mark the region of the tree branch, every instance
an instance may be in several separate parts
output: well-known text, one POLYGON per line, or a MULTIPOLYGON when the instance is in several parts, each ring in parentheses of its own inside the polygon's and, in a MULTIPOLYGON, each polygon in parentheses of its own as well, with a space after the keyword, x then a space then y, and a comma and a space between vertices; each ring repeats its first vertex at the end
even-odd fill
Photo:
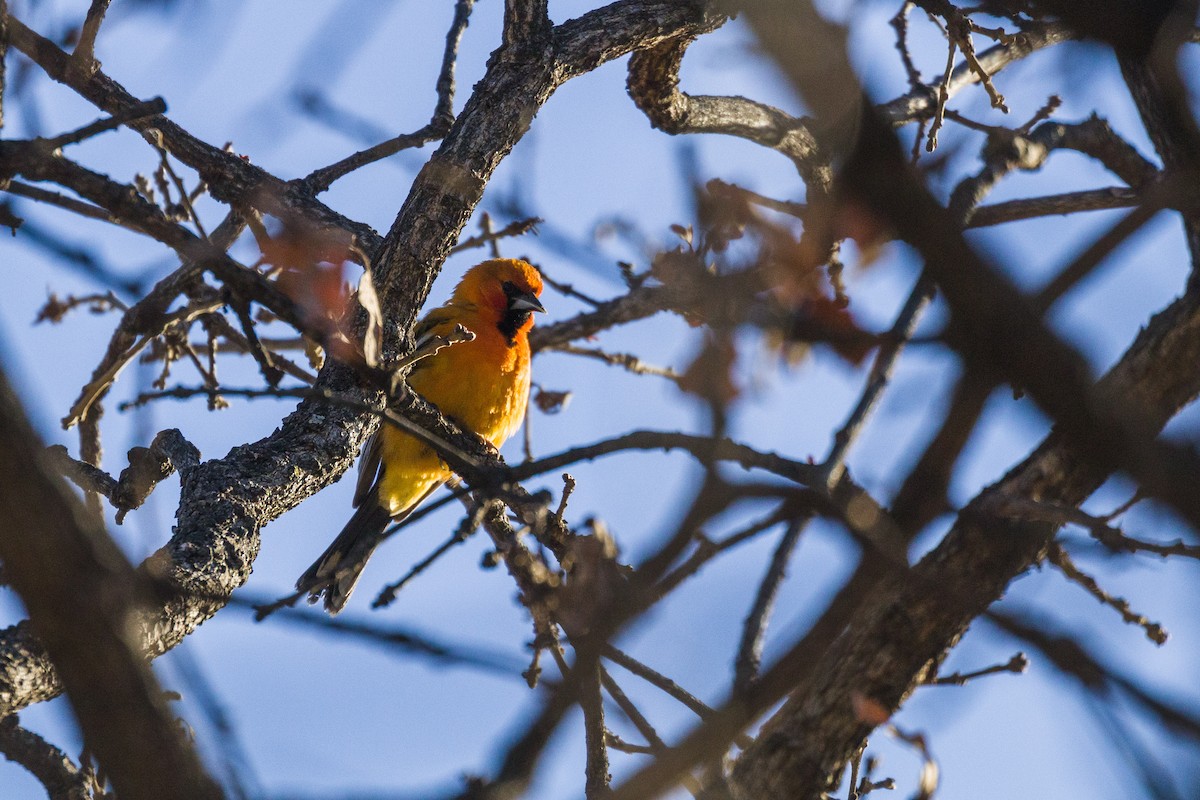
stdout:
MULTIPOLYGON (((199 171, 217 200, 252 206, 285 219, 293 214, 354 233, 371 259, 389 330, 407 336, 444 258, 475 207, 493 170, 527 129, 537 108, 561 82, 631 50, 715 25, 701 4, 660 1, 614 5, 555 28, 555 58, 494 59, 442 144, 418 176, 383 245, 371 229, 339 216, 293 185, 285 184, 234 155, 205 144, 160 115, 131 124, 146 135, 158 137, 173 156, 199 171), (635 7, 648 13, 625 17, 620 11, 635 7)), ((170 542, 142 566, 175 591, 144 623, 142 644, 151 657, 167 651, 226 604, 232 591, 245 582, 260 547, 260 528, 338 478, 353 462, 363 441, 377 424, 377 415, 308 398, 269 436, 184 473, 176 526, 170 542)), ((0 714, 55 696, 62 688, 43 650, 24 622, 0 632, 0 714)), ((12 19, 13 43, 59 81, 65 80, 66 56, 59 48, 12 19)), ((326 394, 362 398, 370 406, 379 396, 349 367, 331 361, 322 370, 316 388, 326 394)), ((99 71, 74 88, 112 116, 138 102, 99 71)))
POLYGON ((21 595, 35 629, 53 660, 88 744, 123 798, 221 798, 221 793, 181 734, 133 634, 148 593, 97 517, 87 513, 55 474, 4 375, 0 372, 0 447, 7 456, 0 464, 0 516, 6 521, 0 532, 0 554, 9 583, 21 595))
POLYGON ((43 785, 50 800, 94 800, 88 786, 88 776, 75 765, 63 751, 46 741, 39 735, 20 726, 17 716, 12 715, 0 721, 0 751, 8 760, 21 765, 43 785))
POLYGON ((693 37, 681 37, 635 53, 630 59, 627 84, 628 91, 636 106, 646 114, 652 126, 670 134, 716 133, 740 137, 778 151, 791 159, 807 183, 816 181, 827 187, 832 176, 827 157, 823 154, 807 120, 795 118, 777 108, 742 97, 691 96, 679 90, 679 71, 683 57, 693 37))

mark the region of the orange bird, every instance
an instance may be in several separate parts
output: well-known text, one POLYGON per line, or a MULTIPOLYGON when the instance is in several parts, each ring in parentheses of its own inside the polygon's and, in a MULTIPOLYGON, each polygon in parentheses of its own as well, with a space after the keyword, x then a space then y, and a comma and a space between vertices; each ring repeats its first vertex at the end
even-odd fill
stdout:
MULTIPOLYGON (((459 323, 476 335, 472 341, 459 343, 416 363, 407 377, 410 387, 465 429, 475 432, 497 448, 520 428, 529 396, 531 354, 527 335, 533 325, 532 313, 545 311, 538 299, 544 285, 536 269, 521 259, 491 259, 472 268, 464 276, 446 304, 428 313, 415 332, 418 346, 430 336, 449 334, 459 323)), ((364 445, 354 499, 355 513, 325 552, 297 581, 297 591, 308 592, 311 603, 324 595, 324 606, 332 615, 343 609, 366 563, 388 525, 407 516, 438 487, 454 476, 434 450, 393 426, 385 424, 364 445)))

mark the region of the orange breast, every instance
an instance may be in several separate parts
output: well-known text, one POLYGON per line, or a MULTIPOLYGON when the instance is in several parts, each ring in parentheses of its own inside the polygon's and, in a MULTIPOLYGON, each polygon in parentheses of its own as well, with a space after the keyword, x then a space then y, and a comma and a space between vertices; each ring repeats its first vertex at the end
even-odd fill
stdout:
MULTIPOLYGON (((454 345, 433 356, 410 375, 410 384, 417 393, 434 404, 446 415, 498 447, 520 428, 526 408, 530 386, 530 354, 527 342, 522 335, 511 348, 494 325, 476 320, 463 320, 463 324, 476 333, 474 341, 454 345)), ((452 474, 433 450, 394 427, 388 426, 382 430, 382 459, 386 466, 380 485, 380 500, 395 517, 417 503, 437 485, 449 479, 452 474)))

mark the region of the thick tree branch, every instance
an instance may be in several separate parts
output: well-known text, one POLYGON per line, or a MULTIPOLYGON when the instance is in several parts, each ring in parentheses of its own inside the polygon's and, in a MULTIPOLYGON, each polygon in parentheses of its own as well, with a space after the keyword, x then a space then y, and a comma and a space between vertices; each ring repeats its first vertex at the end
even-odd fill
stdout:
MULTIPOLYGON (((536 59, 499 50, 448 135, 416 180, 383 246, 371 229, 341 217, 295 186, 285 184, 235 156, 199 141, 162 116, 132 123, 149 136, 154 128, 171 154, 199 171, 215 198, 238 205, 245 204, 286 219, 293 214, 354 233, 373 263, 388 330, 407 335, 446 254, 474 209, 493 170, 527 129, 540 105, 561 82, 627 52, 716 25, 701 3, 658 2, 619 3, 562 25, 554 30, 555 51, 536 59), (644 13, 624 15, 633 7, 644 13)), ((302 402, 272 435, 184 473, 177 522, 171 541, 143 565, 143 570, 173 589, 172 596, 144 622, 142 644, 153 657, 171 648, 224 605, 232 591, 246 581, 259 548, 261 527, 338 478, 353 462, 363 441, 378 422, 376 415, 312 398, 302 402)), ((55 696, 62 688, 41 646, 23 623, 0 632, 0 714, 55 696)), ((13 42, 57 80, 65 80, 66 54, 13 19, 13 42)), ((117 114, 138 102, 100 71, 75 88, 111 115, 117 114)), ((322 371, 316 388, 333 396, 378 398, 350 368, 331 361, 322 371)))
MULTIPOLYGON (((867 564, 844 588, 816 628, 767 671, 759 683, 734 697, 681 743, 614 792, 617 799, 654 796, 671 786, 688 767, 721 754, 735 735, 778 698, 800 687, 735 765, 734 786, 737 798, 814 797, 835 787, 842 768, 873 728, 854 713, 852 698, 862 694, 892 711, 931 673, 972 620, 1003 593, 1009 581, 1034 564, 1054 535, 1055 525, 998 518, 989 512, 990 497, 1036 497, 1075 506, 1106 479, 1108 473, 1081 457, 1058 433, 1051 435, 1029 458, 969 505, 947 538, 909 574, 884 572, 867 564)), ((1122 392, 1144 404, 1160 426, 1200 390, 1200 304, 1183 298, 1155 317, 1101 384, 1105 392, 1122 392)))
POLYGON ((791 159, 807 183, 816 181, 827 187, 831 180, 831 173, 827 158, 822 153, 807 119, 798 119, 774 107, 742 97, 691 96, 679 90, 679 71, 683 57, 692 39, 681 37, 635 53, 630 59, 627 86, 634 103, 647 115, 652 126, 671 134, 698 133, 715 133, 741 137, 778 151, 791 159))
POLYGON ((710 0, 620 0, 563 23, 554 29, 554 54, 557 79, 561 82, 590 71, 604 63, 635 51, 653 47, 665 41, 680 37, 692 37, 715 30, 725 22, 726 16, 714 8, 716 4, 710 0))
POLYGON ((509 47, 519 47, 525 45, 535 45, 549 35, 552 26, 549 18, 547 0, 506 0, 504 20, 504 46, 509 47))
MULTIPOLYGON (((974 616, 1000 595, 1007 583, 1039 557, 1055 526, 996 517, 989 508, 989 497, 1014 495, 1075 505, 1088 496, 1117 464, 1127 467, 1149 489, 1161 493, 1192 517, 1192 502, 1182 494, 1193 484, 1191 456, 1151 443, 1149 437, 1200 390, 1200 372, 1194 366, 1200 342, 1200 317, 1193 301, 1183 299, 1155 318, 1116 368, 1092 390, 1078 358, 1050 336, 1023 307, 1023 301, 963 244, 949 217, 921 191, 907 170, 896 145, 878 118, 866 113, 843 177, 847 190, 889 221, 921 251, 946 294, 959 327, 954 336, 971 364, 995 367, 1028 388, 1059 421, 1061 427, 1023 464, 972 503, 940 547, 920 563, 911 582, 890 579, 875 591, 802 689, 768 725, 755 745, 739 761, 735 773, 739 796, 762 798, 817 794, 829 788, 872 727, 851 712, 851 695, 862 694, 890 711, 898 707, 924 671, 939 661, 974 616), (933 584, 959 587, 953 604, 926 589, 933 584), (1044 379, 1052 374, 1057 383, 1052 389, 1044 379)), ((796 37, 791 22, 781 30, 778 4, 763 2, 750 16, 762 41, 778 54, 786 70, 796 37)))
POLYGON ((51 800, 92 800, 88 777, 63 751, 46 741, 36 733, 21 727, 16 714, 0 720, 0 751, 8 760, 21 765, 40 782, 51 800))
POLYGON ((52 470, 51 463, 26 418, 5 376, 0 372, 0 447, 7 456, 0 462, 0 516, 6 521, 0 532, 0 552, 8 581, 23 599, 36 632, 52 657, 88 744, 123 798, 220 798, 221 791, 204 770, 194 750, 184 740, 134 636, 140 608, 149 595, 97 516, 89 515, 52 470))
MULTIPOLYGON (((1010 0, 998 3, 1018 13, 1027 13, 1031 8, 1040 14, 1057 17, 1083 37, 1099 39, 1111 45, 1119 55, 1141 59, 1147 56, 1156 45, 1161 30, 1171 17, 1187 8, 1190 3, 1163 2, 1146 5, 1129 3, 1122 0, 1097 0, 1084 6, 1067 0, 1010 0)), ((1196 16, 1193 7, 1192 20, 1196 16)))

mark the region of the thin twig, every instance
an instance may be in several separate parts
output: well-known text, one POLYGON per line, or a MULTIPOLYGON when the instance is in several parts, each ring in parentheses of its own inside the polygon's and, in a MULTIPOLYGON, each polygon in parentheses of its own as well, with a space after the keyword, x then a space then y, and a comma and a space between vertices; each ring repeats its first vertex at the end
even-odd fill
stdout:
MULTIPOLYGON (((604 709, 601 693, 603 678, 601 664, 597 661, 587 666, 588 674, 581 680, 579 702, 584 718, 586 764, 585 769, 585 800, 600 800, 607 792, 610 780, 604 709)), ((583 668, 582 665, 576 665, 576 670, 583 668)))
POLYGON ((155 97, 126 110, 119 114, 97 120, 76 130, 38 141, 51 150, 55 150, 70 144, 78 143, 104 132, 116 129, 122 125, 164 113, 167 107, 165 101, 160 97, 155 97))
POLYGON ((779 508, 743 529, 717 542, 711 541, 702 535, 697 535, 697 546, 689 557, 661 580, 656 590, 660 597, 671 591, 684 580, 698 572, 700 568, 718 555, 737 546, 793 517, 796 512, 789 503, 784 503, 779 508))
POLYGON ((537 225, 544 221, 538 217, 530 217, 514 221, 497 231, 490 231, 463 240, 452 249, 450 253, 456 253, 471 249, 482 247, 486 245, 491 246, 499 239, 503 238, 520 236, 535 230, 537 225))
POLYGON ((576 482, 573 476, 568 473, 563 473, 562 477, 564 484, 563 490, 558 507, 555 512, 555 516, 562 520, 570 497, 574 491, 576 486, 576 482))
POLYGON ((744 691, 758 675, 766 629, 778 590, 786 575, 787 565, 809 518, 801 517, 791 521, 775 550, 765 576, 759 585, 753 605, 745 620, 735 663, 734 685, 738 691, 744 691))
POLYGON ((20 726, 18 716, 14 714, 0 720, 0 751, 6 759, 22 766, 41 783, 47 794, 53 800, 93 800, 88 775, 68 757, 66 753, 48 742, 37 734, 20 726))
POLYGON ((1151 192, 1141 198, 1140 203, 1107 230, 1064 268, 1032 298, 1032 306, 1040 312, 1044 313, 1071 288, 1093 271, 1122 243, 1142 227, 1163 208, 1161 192, 1151 192))
POLYGON ((596 299, 578 290, 571 284, 558 281, 548 274, 544 266, 540 264, 535 264, 545 283, 553 289, 564 296, 576 299, 594 308, 599 307, 603 302, 596 299))
POLYGON ((220 395, 220 385, 214 372, 210 371, 209 367, 202 363, 199 356, 189 342, 185 341, 180 348, 183 353, 193 365, 203 380, 205 387, 208 391, 208 411, 222 410, 228 407, 228 403, 220 395))
POLYGON ((1018 652, 1007 662, 967 673, 957 672, 946 675, 938 675, 925 681, 925 685, 936 686, 963 686, 970 681, 983 676, 1001 673, 1023 674, 1029 666, 1029 659, 1024 653, 1018 652))
POLYGON ((1081 586, 1103 604, 1115 609, 1125 622, 1142 628, 1149 639, 1156 644, 1161 645, 1165 644, 1168 638, 1168 634, 1159 623, 1153 622, 1143 615, 1132 611, 1128 601, 1123 598, 1113 596, 1103 589, 1094 578, 1078 568, 1061 545, 1053 542, 1048 548, 1047 555, 1050 562, 1060 569, 1068 579, 1081 586))
POLYGON ((1072 524, 1083 528, 1097 541, 1114 553, 1149 552, 1163 557, 1180 556, 1200 560, 1200 546, 1187 544, 1181 539, 1168 543, 1151 542, 1130 537, 1110 523, 1143 497, 1139 493, 1110 513, 1102 516, 1094 516, 1076 507, 1009 497, 1001 499, 991 506, 1001 514, 1015 516, 1022 519, 1052 522, 1058 525, 1072 524))
POLYGON ((1039 123, 1049 119, 1052 114, 1062 105, 1062 98, 1057 95, 1051 95, 1043 106, 1039 108, 1029 120, 1016 129, 1018 133, 1027 134, 1039 123))
POLYGON ((397 362, 395 366, 391 368, 395 374, 399 375, 404 370, 422 360, 436 355, 442 350, 453 345, 472 341, 476 338, 474 333, 461 324, 456 324, 450 332, 440 335, 431 335, 426 339, 410 354, 397 362))
POLYGON ((927 152, 932 152, 936 149, 938 142, 938 134, 944 123, 946 107, 949 97, 949 83, 952 75, 954 64, 954 57, 956 50, 956 43, 951 37, 949 44, 946 65, 941 79, 936 88, 936 103, 932 120, 928 134, 926 148, 927 152))
POLYGON ((604 688, 649 744, 648 752, 653 753, 659 752, 667 747, 654 728, 628 697, 606 668, 601 667, 601 678, 604 688))
POLYGON ((675 682, 609 643, 604 649, 603 656, 656 687, 680 702, 702 719, 713 714, 713 709, 685 690, 675 682))
POLYGON ((481 214, 479 226, 482 231, 481 237, 489 249, 492 258, 500 258, 499 239, 498 233, 494 231, 490 214, 486 211, 481 214))
MULTIPOLYGON (((444 664, 469 666, 497 674, 517 677, 521 668, 519 659, 508 653, 487 651, 475 644, 459 644, 440 642, 423 633, 396 627, 386 627, 354 620, 345 616, 332 617, 320 612, 315 613, 300 609, 282 609, 274 616, 278 620, 333 634, 366 641, 410 655, 424 657, 444 664)), ((267 605, 264 598, 240 592, 231 598, 229 605, 255 611, 267 605)))
MULTIPOLYGON (((646 747, 630 746, 609 731, 609 746, 613 749, 619 749, 625 752, 657 755, 667 750, 667 746, 651 724, 615 681, 607 669, 601 666, 601 677, 604 687, 617 705, 648 743, 646 747)), ((682 777, 684 787, 695 796, 699 797, 703 788, 699 781, 689 774, 682 777)))
POLYGON ((96 38, 111 0, 92 0, 80 32, 78 41, 70 57, 68 65, 68 72, 73 73, 75 80, 84 80, 100 68, 94 57, 96 38))
POLYGON ((96 219, 133 230, 139 230, 135 225, 113 215, 103 208, 59 193, 16 181, 0 182, 0 190, 22 197, 60 207, 86 217, 96 219))
POLYGON ((1062 215, 1095 210, 1106 210, 1136 206, 1141 203, 1142 194, 1135 190, 1124 187, 1105 188, 1022 199, 981 206, 975 209, 966 227, 978 228, 1054 215, 1062 215))
POLYGON ((908 15, 915 4, 910 0, 905 0, 900 9, 890 20, 890 24, 896 32, 896 39, 895 46, 899 53, 911 89, 916 90, 924 84, 919 71, 916 67, 909 50, 907 37, 908 27, 908 15))
POLYGON ((822 475, 819 466, 786 458, 775 453, 761 452, 727 438, 714 438, 676 432, 641 430, 567 450, 512 468, 514 477, 523 478, 566 467, 581 461, 590 461, 605 455, 632 450, 665 450, 680 449, 703 461, 715 460, 732 461, 748 469, 763 469, 806 486, 821 486, 822 475))
POLYGON ((248 351, 258 365, 260 372, 268 386, 277 386, 285 374, 276 363, 273 356, 263 345, 258 337, 255 324, 250 312, 250 305, 249 301, 235 294, 230 303, 239 322, 244 336, 248 351))
POLYGON ((208 235, 203 224, 200 219, 190 198, 191 196, 180 177, 171 165, 168 152, 163 141, 161 133, 156 130, 153 139, 153 144, 160 156, 160 168, 169 177, 176 188, 179 198, 179 202, 185 210, 188 217, 194 225, 201 240, 208 240, 208 235))
MULTIPOLYGON (((401 579, 384 587, 372 603, 372 608, 385 607, 394 601, 399 591, 412 580, 424 572, 443 555, 450 550, 466 541, 481 526, 484 507, 479 504, 469 503, 469 512, 451 536, 431 553, 411 567, 401 579)), ((425 507, 426 514, 455 499, 465 499, 467 495, 463 492, 442 498, 442 502, 425 507)), ((383 538, 388 538, 400 528, 396 526, 393 530, 385 531, 383 538)), ((404 520, 405 524, 416 514, 404 520)))
POLYGON ((441 67, 435 87, 437 99, 432 117, 428 124, 411 133, 399 135, 351 155, 333 164, 313 171, 301 181, 313 196, 328 190, 334 182, 356 170, 391 156, 403 150, 422 146, 445 137, 454 123, 453 102, 455 87, 455 70, 459 45, 475 0, 456 0, 453 19, 447 34, 441 67))
MULTIPOLYGON (((259 341, 269 354, 271 363, 285 373, 309 385, 315 383, 316 376, 278 352, 279 349, 304 349, 308 346, 303 336, 280 339, 260 336, 259 341)), ((217 344, 218 352, 250 353, 251 344, 225 317, 218 314, 212 314, 201 318, 207 326, 222 337, 217 344)), ((156 355, 155 345, 153 343, 150 351, 144 358, 152 361, 156 355)))
POLYGON ((608 365, 620 367, 633 374, 658 376, 676 382, 682 377, 670 367, 662 367, 646 363, 636 356, 628 353, 612 353, 596 348, 587 348, 568 343, 554 346, 544 349, 548 352, 559 352, 588 358, 600 361, 608 365))
POLYGON ((937 287, 931 278, 923 274, 918 280, 905 304, 898 315, 889 335, 877 355, 862 394, 852 413, 835 435, 831 450, 822 467, 826 478, 826 485, 832 487, 839 481, 844 473, 845 459, 849 448, 858 436, 890 381, 891 375, 899 356, 905 345, 912 337, 923 313, 933 298, 937 287))
POLYGON ((945 7, 946 33, 949 39, 961 49, 968 66, 979 79, 990 99, 992 106, 1006 113, 1009 112, 1004 99, 992 83, 991 74, 980 62, 971 36, 972 32, 979 32, 997 39, 1001 45, 1007 46, 1016 40, 1002 31, 994 31, 977 26, 963 14, 961 10, 947 3, 945 7))
POLYGON ((45 305, 39 311, 34 321, 34 325, 47 321, 53 324, 61 323, 67 314, 82 306, 87 306, 89 311, 93 314, 100 314, 111 311, 127 311, 129 307, 111 291, 80 296, 69 295, 64 298, 60 298, 52 292, 45 305))
POLYGON ((446 41, 440 70, 436 85, 437 101, 433 119, 453 119, 453 103, 455 91, 455 70, 461 38, 468 24, 475 0, 456 0, 453 19, 446 36, 446 41))
POLYGON ((313 171, 301 181, 314 196, 326 190, 337 180, 363 167, 389 157, 404 150, 422 146, 430 142, 444 138, 448 126, 444 124, 428 124, 410 133, 400 135, 355 153, 327 166, 313 171))
POLYGON ((851 772, 848 787, 848 800, 858 800, 860 796, 858 790, 859 774, 863 757, 866 749, 865 743, 855 754, 850 761, 851 772))
MULTIPOLYGON (((134 399, 120 403, 117 410, 124 411, 134 409, 160 399, 189 399, 199 396, 209 396, 215 391, 212 387, 206 386, 195 387, 177 386, 166 389, 139 393, 134 399)), ((256 389, 237 387, 222 387, 218 390, 223 396, 256 399, 270 398, 275 399, 308 397, 312 391, 309 387, 279 387, 268 389, 256 389)))
POLYGON ((653 747, 646 745, 638 745, 626 741, 610 730, 605 730, 605 742, 609 749, 630 754, 637 754, 652 755, 656 752, 653 747))

